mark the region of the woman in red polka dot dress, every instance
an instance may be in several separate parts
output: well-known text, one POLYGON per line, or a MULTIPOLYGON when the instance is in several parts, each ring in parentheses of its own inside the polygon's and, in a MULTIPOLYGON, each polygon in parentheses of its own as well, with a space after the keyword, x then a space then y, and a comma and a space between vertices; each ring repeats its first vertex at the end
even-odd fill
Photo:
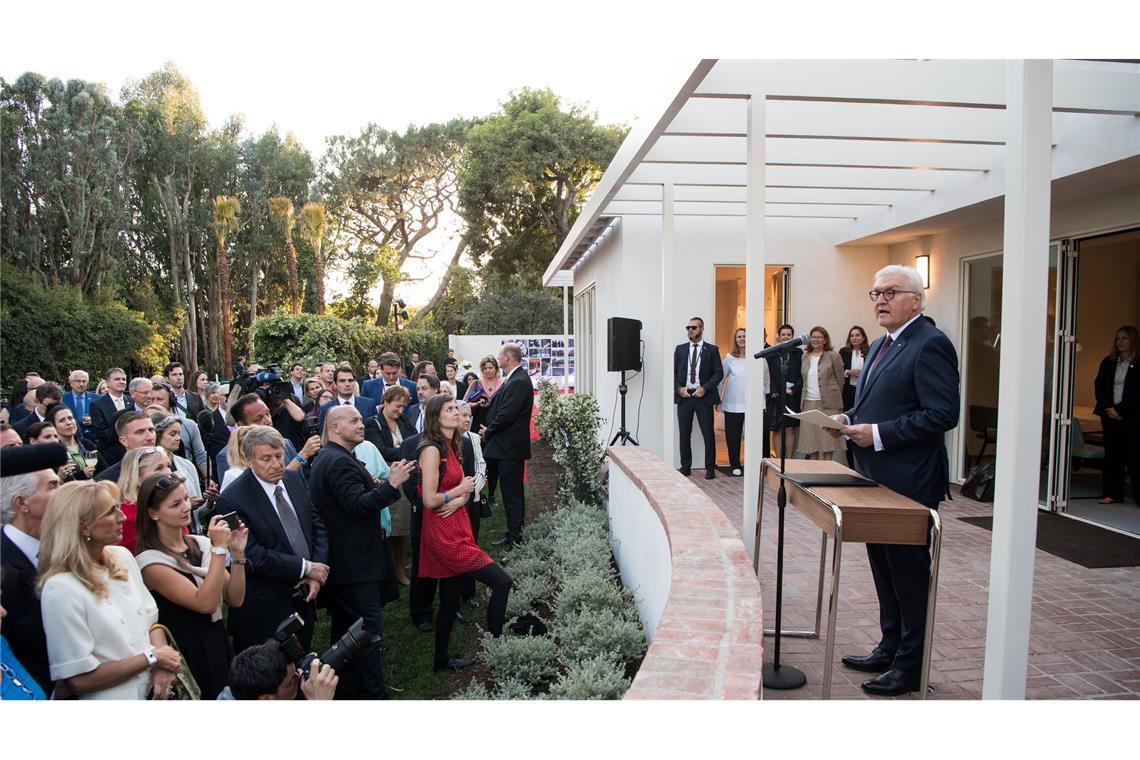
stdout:
POLYGON ((464 579, 469 575, 492 589, 487 614, 487 627, 494 636, 501 635, 512 578, 493 559, 476 544, 465 505, 474 491, 474 478, 463 476, 460 426, 462 417, 453 398, 441 393, 425 403, 423 432, 419 439, 418 460, 420 474, 419 495, 424 507, 419 560, 419 577, 440 579, 440 603, 435 629, 436 631, 434 669, 458 669, 471 665, 473 661, 450 656, 448 650, 450 635, 457 614, 464 579))

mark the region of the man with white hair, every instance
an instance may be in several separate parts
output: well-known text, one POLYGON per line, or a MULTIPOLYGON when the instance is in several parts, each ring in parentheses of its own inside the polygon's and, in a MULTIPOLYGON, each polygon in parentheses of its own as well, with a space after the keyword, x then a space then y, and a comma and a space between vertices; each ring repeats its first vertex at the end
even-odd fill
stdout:
MULTIPOLYGON (((948 495, 949 469, 944 437, 958 423, 960 390, 956 352, 949 339, 924 317, 925 293, 918 271, 894 264, 879 271, 869 294, 877 323, 888 333, 871 344, 857 385, 853 408, 834 418, 844 426, 832 436, 846 435, 855 445, 853 453, 857 471, 930 509, 937 509, 940 501, 948 495)), ((862 688, 872 694, 891 696, 917 690, 920 683, 930 571, 929 537, 927 546, 866 544, 880 608, 881 641, 869 655, 842 657, 843 664, 852 669, 881 675, 863 682, 862 688)))
POLYGON ((7 613, 4 630, 14 655, 48 695, 52 692, 52 685, 39 600, 35 588, 42 523, 49 499, 61 481, 51 468, 35 472, 0 478, 0 516, 4 525, 0 542, 0 563, 3 569, 0 596, 7 613))
POLYGON ((82 369, 72 370, 68 377, 69 391, 63 394, 63 401, 72 411, 81 428, 83 437, 94 438, 94 431, 91 415, 91 407, 100 399, 98 395, 87 390, 89 383, 89 374, 82 369))

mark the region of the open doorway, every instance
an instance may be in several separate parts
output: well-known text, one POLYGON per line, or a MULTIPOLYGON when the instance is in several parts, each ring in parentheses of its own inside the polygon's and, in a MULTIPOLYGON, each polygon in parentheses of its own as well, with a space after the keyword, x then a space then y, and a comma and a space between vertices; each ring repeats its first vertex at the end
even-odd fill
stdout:
MULTIPOLYGON (((715 266, 714 329, 712 339, 723 355, 732 351, 734 332, 746 324, 746 266, 715 266)), ((790 307, 789 302, 791 267, 779 266, 765 266, 765 307, 763 323, 769 337, 775 336, 779 325, 789 321, 790 307)), ((723 415, 716 415, 717 466, 726 467, 729 462, 727 446, 725 440, 723 415)), ((748 347, 750 354, 761 349, 764 340, 749 335, 748 347)), ((746 442, 742 441, 741 454, 744 458, 746 442)))

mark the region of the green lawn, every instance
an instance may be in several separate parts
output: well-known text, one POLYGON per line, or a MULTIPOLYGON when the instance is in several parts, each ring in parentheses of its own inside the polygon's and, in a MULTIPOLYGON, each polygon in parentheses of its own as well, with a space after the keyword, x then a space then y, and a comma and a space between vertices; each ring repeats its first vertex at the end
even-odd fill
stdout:
MULTIPOLYGON (((389 604, 384 608, 384 629, 383 638, 385 674, 387 686, 395 699, 434 699, 439 697, 443 685, 453 674, 448 671, 433 673, 434 632, 420 633, 412 624, 408 609, 408 588, 402 588, 400 599, 389 604)), ((477 633, 481 633, 485 623, 488 594, 484 586, 476 584, 476 597, 480 604, 478 611, 464 606, 460 610, 472 621, 470 625, 456 624, 451 635, 451 653, 473 656, 478 647, 477 633)), ((482 520, 479 544, 497 561, 503 553, 499 547, 491 547, 491 541, 501 538, 506 532, 505 516, 500 498, 493 506, 493 517, 482 520)), ((318 610, 312 649, 319 654, 328 649, 330 625, 327 610, 318 610)))

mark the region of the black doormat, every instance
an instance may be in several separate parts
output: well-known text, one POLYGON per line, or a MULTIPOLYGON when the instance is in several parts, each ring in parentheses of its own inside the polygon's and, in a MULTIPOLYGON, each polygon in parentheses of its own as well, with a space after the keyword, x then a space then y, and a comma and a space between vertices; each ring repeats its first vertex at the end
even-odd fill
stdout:
MULTIPOLYGON (((1127 536, 1080 521, 1052 513, 1039 511, 1038 516, 1036 543, 1038 549, 1087 568, 1105 568, 1140 566, 1140 539, 1127 536)), ((991 516, 979 517, 963 517, 958 519, 976 526, 992 531, 993 520, 991 516)))

